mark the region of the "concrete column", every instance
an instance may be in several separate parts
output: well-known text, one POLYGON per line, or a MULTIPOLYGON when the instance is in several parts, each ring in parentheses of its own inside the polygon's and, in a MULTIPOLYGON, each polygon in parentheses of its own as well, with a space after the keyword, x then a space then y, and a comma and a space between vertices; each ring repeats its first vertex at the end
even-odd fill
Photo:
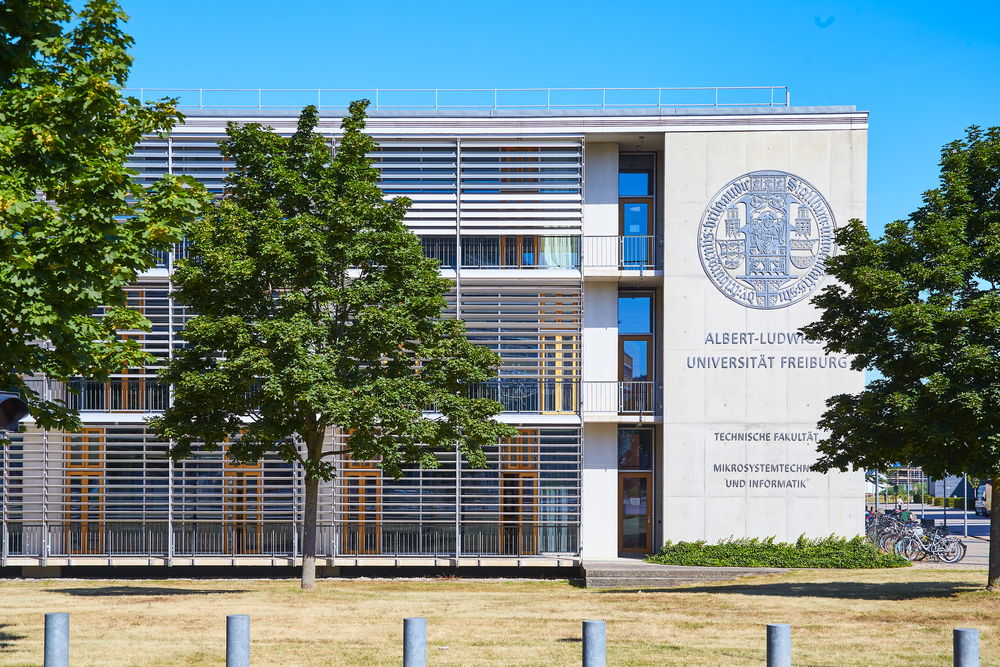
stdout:
POLYGON ((618 556, 617 459, 617 423, 584 423, 583 441, 582 501, 581 552, 582 558, 590 560, 612 559, 618 556))

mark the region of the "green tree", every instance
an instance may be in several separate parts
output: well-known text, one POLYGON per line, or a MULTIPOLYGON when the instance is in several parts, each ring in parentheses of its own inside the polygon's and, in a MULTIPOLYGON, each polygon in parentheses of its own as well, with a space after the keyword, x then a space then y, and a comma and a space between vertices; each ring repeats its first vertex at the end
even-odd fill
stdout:
POLYGON ((410 201, 401 197, 386 202, 377 184, 379 174, 366 156, 377 146, 364 132, 366 101, 352 102, 336 155, 331 158, 330 143, 316 132, 316 107, 303 109, 296 132, 288 139, 255 124, 228 126, 222 154, 234 163, 223 198, 192 227, 190 255, 175 272, 176 298, 197 313, 182 332, 187 343, 161 375, 175 386, 173 405, 151 427, 173 442, 172 455, 186 457, 193 446, 215 447, 230 440, 229 456, 239 462, 256 462, 270 451, 302 465, 305 475, 302 589, 315 586, 316 525, 319 482, 334 476, 333 456, 379 461, 383 472, 398 477, 407 463, 436 467, 435 450, 460 451, 473 466, 486 465, 481 448, 517 431, 492 419, 503 407, 495 401, 469 398, 466 383, 495 378, 499 357, 490 350, 468 342, 461 320, 441 318, 452 282, 439 276, 437 261, 424 257, 418 240, 402 222, 410 201), (341 448, 330 444, 333 427, 349 435, 341 448))
MULTIPOLYGON (((921 466, 931 477, 967 473, 992 479, 994 490, 1000 486, 1000 128, 985 130, 972 126, 963 139, 949 143, 942 149, 940 185, 923 194, 923 205, 906 219, 887 224, 883 238, 872 239, 862 222, 853 220, 836 234, 841 253, 828 262, 829 273, 838 281, 826 287, 812 302, 823 310, 820 320, 801 329, 809 338, 825 341, 827 351, 854 354, 854 369, 873 369, 880 374, 859 393, 833 396, 819 425, 830 433, 820 446, 816 469, 881 468, 897 463, 921 466)), ((988 589, 1000 588, 1000 494, 993 494, 988 589)))
POLYGON ((134 183, 125 161, 143 134, 169 129, 180 118, 169 99, 149 106, 121 94, 132 59, 126 51, 133 41, 119 27, 126 17, 113 1, 91 0, 78 13, 62 0, 8 0, 0 5, 0 386, 21 390, 39 426, 72 430, 79 427, 78 415, 61 402, 46 400, 26 385, 22 376, 44 373, 57 381, 80 375, 101 379, 125 366, 142 365, 147 358, 137 343, 117 340, 117 329, 148 329, 149 321, 126 307, 122 288, 136 280, 137 273, 153 265, 153 250, 165 250, 180 238, 183 220, 192 218, 202 204, 201 188, 168 176, 146 191, 134 183), (103 317, 92 316, 103 305, 103 317))

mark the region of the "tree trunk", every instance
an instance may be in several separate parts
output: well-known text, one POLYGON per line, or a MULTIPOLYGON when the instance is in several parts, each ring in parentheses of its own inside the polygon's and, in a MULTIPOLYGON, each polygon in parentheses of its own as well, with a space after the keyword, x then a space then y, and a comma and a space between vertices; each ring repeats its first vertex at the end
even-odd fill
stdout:
POLYGON ((987 591, 1000 592, 1000 474, 995 473, 991 481, 992 485, 990 507, 991 514, 990 521, 990 533, 988 579, 987 591))
POLYGON ((302 567, 301 590, 313 590, 316 585, 316 539, 319 478, 307 474, 305 481, 305 497, 302 550, 302 567))

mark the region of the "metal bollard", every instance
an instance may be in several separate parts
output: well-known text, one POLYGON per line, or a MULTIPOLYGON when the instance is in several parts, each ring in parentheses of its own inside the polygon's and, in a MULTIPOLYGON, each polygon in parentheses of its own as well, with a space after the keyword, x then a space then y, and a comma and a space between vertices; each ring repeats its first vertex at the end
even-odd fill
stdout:
POLYGON ((792 663, 791 656, 791 629, 789 624, 767 624, 767 667, 791 667, 792 663))
POLYGON ((418 617, 404 618, 404 636, 403 667, 427 667, 426 619, 418 617))
POLYGON ((44 619, 44 667, 68 667, 69 663, 69 613, 46 613, 44 619))
POLYGON ((250 667, 250 615, 236 614, 227 616, 227 624, 226 667, 250 667))
POLYGON ((583 625, 583 650, 582 663, 583 667, 606 667, 606 625, 604 620, 584 620, 583 625))
POLYGON ((954 667, 980 667, 980 633, 978 629, 957 628, 953 630, 953 663, 954 667))

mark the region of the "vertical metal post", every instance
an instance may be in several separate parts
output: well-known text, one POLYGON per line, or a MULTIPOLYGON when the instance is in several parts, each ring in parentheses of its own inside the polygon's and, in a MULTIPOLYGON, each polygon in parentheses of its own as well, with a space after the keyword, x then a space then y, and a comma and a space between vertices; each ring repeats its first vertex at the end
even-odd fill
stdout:
POLYGON ((292 520, 292 556, 293 562, 298 557, 299 547, 299 527, 300 497, 300 484, 304 484, 304 480, 301 474, 302 470, 300 466, 293 469, 293 485, 292 489, 293 495, 292 520))
POLYGON ((46 613, 44 627, 44 667, 68 667, 69 663, 69 613, 46 613))
POLYGON ((874 500, 874 512, 876 516, 878 513, 879 485, 879 472, 877 468, 874 472, 874 493, 875 491, 874 500))
POLYGON ((379 108, 380 101, 379 100, 379 89, 375 89, 375 107, 377 111, 379 108))
POLYGON ((980 667, 980 633, 978 629, 957 628, 953 630, 953 667, 980 667))
POLYGON ((963 475, 963 531, 964 537, 968 538, 968 490, 969 486, 968 479, 968 474, 963 475))
MULTIPOLYGON (((49 466, 48 443, 48 429, 43 429, 42 434, 42 486, 41 527, 40 562, 41 567, 47 566, 51 547, 50 543, 48 523, 48 478, 49 466)), ((43 384, 43 393, 45 400, 51 400, 50 383, 49 376, 45 376, 43 384)))
POLYGON ((791 630, 789 624, 767 624, 767 667, 791 667, 792 663, 791 658, 791 630))
POLYGON ((417 617, 404 618, 403 667, 426 667, 427 663, 426 632, 426 619, 417 617))
POLYGON ((434 99, 435 101, 434 106, 435 110, 438 110, 439 106, 439 91, 438 89, 434 89, 434 99))
POLYGON ((462 551, 461 514, 462 501, 461 474, 461 452, 456 442, 455 449, 455 548, 455 566, 458 567, 462 551))
POLYGON ((604 620, 586 620, 582 622, 583 630, 582 667, 606 667, 606 625, 604 620))
MULTIPOLYGON (((174 563, 174 557, 176 548, 173 523, 174 505, 173 497, 174 493, 174 484, 175 468, 173 458, 168 455, 168 498, 167 531, 167 566, 172 567, 174 563)), ((173 300, 171 297, 170 303, 172 306, 173 300)))
POLYGON ((9 481, 8 477, 9 459, 8 454, 9 446, 0 447, 0 534, 0 567, 6 567, 9 554, 8 509, 8 493, 9 481))
POLYGON ((250 663, 250 617, 246 615, 227 615, 227 635, 226 658, 226 667, 249 667, 250 663))
POLYGON ((204 108, 203 93, 203 89, 199 88, 199 108, 204 108))

